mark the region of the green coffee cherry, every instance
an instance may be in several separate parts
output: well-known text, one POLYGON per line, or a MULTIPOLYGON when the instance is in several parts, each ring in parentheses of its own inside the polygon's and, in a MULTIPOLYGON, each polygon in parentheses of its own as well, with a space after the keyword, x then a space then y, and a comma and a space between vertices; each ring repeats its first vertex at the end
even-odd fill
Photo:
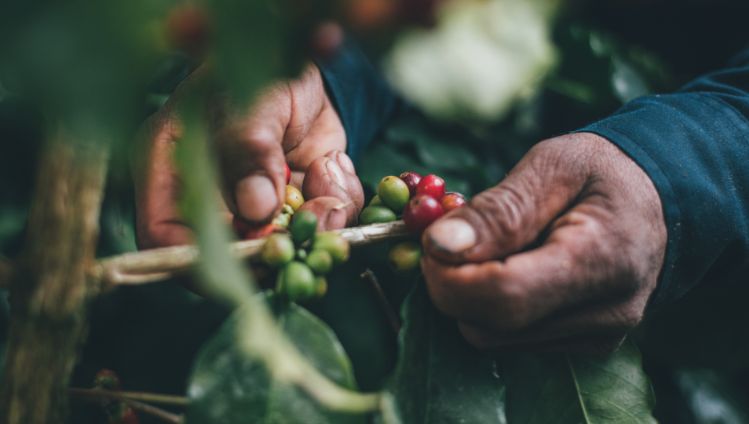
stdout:
POLYGON ((367 225, 377 223, 384 223, 394 221, 398 218, 393 211, 386 207, 382 206, 369 206, 363 209, 359 217, 359 222, 363 225, 367 225))
POLYGON ((368 206, 382 206, 383 204, 381 198, 377 195, 375 195, 370 201, 368 206))
POLYGON ((261 259, 267 264, 271 266, 277 267, 287 263, 293 259, 294 255, 294 246, 290 238, 284 234, 272 234, 267 239, 261 251, 261 259))
POLYGON ((419 245, 413 242, 402 242, 392 248, 389 253, 389 262, 394 269, 398 271, 406 271, 414 269, 418 267, 421 259, 421 249, 419 245))
POLYGON ((324 275, 328 273, 332 269, 333 263, 333 259, 329 252, 325 250, 316 249, 311 251, 307 256, 305 262, 316 275, 324 275))
POLYGON ((314 275, 308 266, 298 261, 292 261, 285 265, 280 278, 278 290, 286 294, 291 301, 302 301, 307 300, 315 296, 317 292, 317 284, 314 275))
POLYGON ((410 198, 410 192, 408 187, 404 181, 395 176, 386 176, 379 182, 377 189, 377 194, 383 203, 395 212, 398 213, 402 212, 405 206, 408 202, 410 198))
POLYGON ((326 278, 321 276, 319 276, 315 279, 316 287, 316 293, 317 297, 323 297, 326 293, 328 288, 328 284, 326 278))
POLYGON ((312 250, 326 250, 331 256, 335 264, 339 264, 346 261, 348 259, 350 251, 350 247, 348 242, 337 234, 332 232, 322 232, 315 235, 312 250))
POLYGON ((296 250, 296 258, 301 260, 305 260, 307 258, 308 254, 306 250, 302 248, 296 250))
POLYGON ((300 244, 310 239, 315 233, 317 225, 317 216, 312 212, 304 210, 295 214, 289 228, 291 236, 295 243, 300 244))

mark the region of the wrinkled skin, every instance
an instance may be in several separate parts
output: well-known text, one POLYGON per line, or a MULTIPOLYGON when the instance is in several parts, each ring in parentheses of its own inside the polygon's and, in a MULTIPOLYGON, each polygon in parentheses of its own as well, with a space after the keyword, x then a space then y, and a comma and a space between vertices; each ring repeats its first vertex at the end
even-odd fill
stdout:
MULTIPOLYGON (((225 209, 228 221, 234 213, 257 225, 268 222, 282 209, 285 189, 284 160, 292 169, 292 184, 302 189, 306 202, 303 207, 318 215, 320 230, 341 228, 354 222, 364 202, 362 188, 351 161, 345 153, 346 137, 342 124, 325 91, 319 70, 310 64, 297 80, 276 83, 262 92, 247 111, 232 110, 223 102, 211 108, 215 116, 211 117, 211 138, 218 153, 221 179, 222 202, 217 198, 217 207, 225 209)), ((179 179, 173 164, 173 152, 181 134, 179 118, 176 113, 179 100, 207 70, 199 69, 179 87, 166 105, 147 121, 142 136, 144 151, 135 173, 136 179, 137 234, 140 248, 148 248, 185 244, 191 242, 191 233, 178 214, 179 179)))
POLYGON ((534 147, 501 183, 473 198, 468 205, 447 214, 427 229, 423 236, 425 251, 422 266, 430 294, 437 308, 458 320, 461 332, 470 343, 482 349, 507 350, 523 349, 604 352, 614 350, 621 342, 626 333, 641 321, 648 300, 655 287, 663 262, 667 237, 660 199, 654 186, 643 170, 613 144, 595 134, 581 133, 547 140, 534 147))

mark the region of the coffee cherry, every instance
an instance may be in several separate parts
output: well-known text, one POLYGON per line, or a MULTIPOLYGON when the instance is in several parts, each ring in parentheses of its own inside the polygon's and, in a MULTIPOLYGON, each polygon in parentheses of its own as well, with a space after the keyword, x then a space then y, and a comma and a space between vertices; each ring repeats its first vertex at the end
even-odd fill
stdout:
POLYGON ((292 207, 294 211, 297 211, 305 201, 303 196, 300 190, 295 187, 291 185, 287 185, 285 195, 285 203, 292 207))
POLYGON ((388 256, 391 266, 397 271, 406 271, 417 268, 419 264, 421 256, 421 250, 419 245, 413 242, 402 242, 393 247, 390 251, 388 256))
POLYGON ((370 201, 368 206, 383 206, 383 204, 381 199, 378 195, 374 195, 370 201))
POLYGON ((101 369, 96 375, 94 381, 94 387, 102 389, 111 390, 120 390, 120 381, 118 375, 113 371, 109 369, 101 369))
POLYGON ((209 46, 210 32, 210 23, 209 16, 203 8, 193 4, 186 4, 172 9, 167 16, 165 25, 166 37, 171 46, 180 50, 195 58, 199 58, 203 56, 209 46))
POLYGON ((316 293, 317 297, 323 297, 326 293, 328 288, 328 284, 326 278, 321 276, 317 276, 315 280, 316 286, 316 293))
POLYGON ((386 176, 379 182, 377 189, 377 194, 385 205, 397 213, 400 213, 408 202, 410 195, 409 189, 405 182, 399 178, 394 176, 386 176))
POLYGON ((414 233, 420 233, 433 222, 445 213, 440 203, 431 196, 420 194, 415 197, 410 201, 405 210, 403 215, 403 219, 407 228, 414 233))
POLYGON ((295 214, 289 228, 291 236, 295 243, 300 244, 312 238, 315 233, 317 226, 317 217, 314 213, 307 210, 303 210, 295 214))
POLYGON ((359 222, 363 225, 367 225, 375 223, 382 223, 394 221, 398 218, 397 217, 394 212, 386 207, 382 206, 369 206, 363 209, 359 217, 359 222))
POLYGON ((139 424, 140 422, 138 416, 136 412, 132 407, 126 406, 122 411, 120 417, 110 422, 114 424, 139 424))
POLYGON ((350 247, 348 242, 337 234, 333 232, 322 232, 316 234, 313 241, 312 250, 318 250, 318 249, 327 251, 331 256, 335 264, 339 264, 346 261, 348 259, 350 251, 350 247))
POLYGON ((424 195, 428 195, 432 197, 437 200, 439 200, 444 196, 445 192, 445 183, 443 179, 433 174, 429 174, 421 179, 417 186, 416 190, 416 194, 424 195))
POLYGON ((268 237, 261 251, 261 259, 267 264, 271 266, 277 267, 287 263, 293 259, 295 251, 294 246, 290 238, 284 234, 274 234, 268 237))
POLYGON ((315 277, 309 267, 303 263, 296 261, 291 261, 283 268, 279 282, 280 286, 277 290, 287 295, 290 300, 295 301, 302 301, 307 300, 315 296, 317 287, 315 277))
POLYGON ((411 196, 414 196, 416 193, 416 188, 420 181, 421 181, 422 177, 421 175, 412 171, 407 171, 400 174, 400 179, 404 181, 408 187, 411 196))
POLYGON ((313 272, 317 275, 324 275, 328 273, 332 269, 333 263, 333 259, 329 252, 325 250, 316 249, 311 251, 307 256, 305 262, 313 272))
POLYGON ((285 178, 287 186, 290 183, 291 179, 291 171, 289 166, 287 165, 289 164, 284 164, 285 170, 285 178))
POLYGON ((445 213, 449 212, 462 206, 466 204, 466 200, 462 194, 454 192, 447 192, 442 198, 440 202, 443 208, 445 213))
POLYGON ((255 225, 247 221, 240 217, 235 215, 232 221, 232 226, 236 234, 240 239, 247 240, 255 239, 264 237, 272 233, 276 228, 275 223, 255 225))

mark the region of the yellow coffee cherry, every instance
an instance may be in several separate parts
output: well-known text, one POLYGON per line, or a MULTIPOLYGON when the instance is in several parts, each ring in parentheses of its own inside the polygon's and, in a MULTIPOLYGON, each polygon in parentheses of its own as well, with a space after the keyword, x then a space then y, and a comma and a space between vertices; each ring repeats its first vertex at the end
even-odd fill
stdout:
POLYGON ((289 205, 295 212, 301 207, 304 202, 303 196, 300 190, 295 187, 291 185, 287 185, 285 195, 285 204, 289 205))

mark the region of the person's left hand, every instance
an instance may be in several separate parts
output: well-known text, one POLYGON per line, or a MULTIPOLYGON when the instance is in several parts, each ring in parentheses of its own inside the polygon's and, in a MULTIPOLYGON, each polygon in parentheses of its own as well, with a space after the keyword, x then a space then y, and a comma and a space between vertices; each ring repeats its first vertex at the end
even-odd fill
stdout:
MULTIPOLYGON (((288 163, 292 171, 292 185, 301 187, 307 202, 301 207, 319 216, 319 230, 338 229, 355 222, 363 203, 363 191, 351 160, 344 152, 347 144, 344 128, 325 90, 320 72, 316 66, 310 65, 298 79, 276 83, 266 89, 247 110, 238 111, 228 108, 228 103, 218 102, 212 109, 214 114, 210 134, 220 162, 220 188, 226 205, 232 213, 257 226, 267 223, 281 210, 285 197, 284 163, 288 163)), ((180 122, 177 112, 180 98, 192 89, 193 82, 203 76, 200 69, 180 86, 167 104, 149 120, 144 133, 146 152, 139 168, 135 171, 136 189, 137 230, 140 248, 149 248, 191 243, 191 232, 178 213, 177 202, 180 181, 172 163, 173 150, 181 135, 180 122)))

